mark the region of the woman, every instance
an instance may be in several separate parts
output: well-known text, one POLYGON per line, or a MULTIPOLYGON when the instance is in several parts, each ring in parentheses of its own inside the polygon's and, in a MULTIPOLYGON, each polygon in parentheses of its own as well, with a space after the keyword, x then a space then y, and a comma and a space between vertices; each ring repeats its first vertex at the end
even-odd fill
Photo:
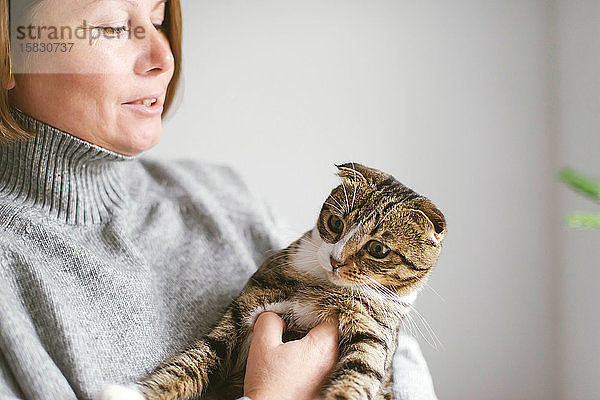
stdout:
MULTIPOLYGON (((0 46, 2 50, 0 112, 0 399, 91 399, 107 383, 127 383, 135 380, 206 332, 264 258, 266 251, 282 247, 273 219, 230 168, 191 162, 160 162, 139 157, 160 140, 162 118, 173 104, 181 67, 181 15, 179 1, 143 0, 51 0, 15 1, 1 0, 0 46)), ((317 326, 301 341, 281 344, 283 321, 273 313, 264 313, 257 321, 247 367, 244 393, 254 400, 318 398, 318 388, 337 358, 337 327, 329 323, 317 326)), ((398 398, 435 398, 428 373, 417 346, 409 340, 398 348, 396 382, 398 398)))

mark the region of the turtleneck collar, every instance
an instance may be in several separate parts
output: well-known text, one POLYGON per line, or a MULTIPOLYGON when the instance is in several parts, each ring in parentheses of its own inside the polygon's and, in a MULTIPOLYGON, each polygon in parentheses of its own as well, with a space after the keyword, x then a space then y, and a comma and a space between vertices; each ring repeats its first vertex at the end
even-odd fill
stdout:
POLYGON ((22 204, 41 208, 46 213, 68 224, 86 224, 104 222, 117 208, 121 208, 126 200, 125 189, 123 185, 123 172, 127 161, 135 160, 138 156, 125 156, 90 143, 49 125, 26 114, 14 107, 10 107, 11 112, 17 122, 26 130, 35 134, 35 138, 0 145, 0 196, 22 204))

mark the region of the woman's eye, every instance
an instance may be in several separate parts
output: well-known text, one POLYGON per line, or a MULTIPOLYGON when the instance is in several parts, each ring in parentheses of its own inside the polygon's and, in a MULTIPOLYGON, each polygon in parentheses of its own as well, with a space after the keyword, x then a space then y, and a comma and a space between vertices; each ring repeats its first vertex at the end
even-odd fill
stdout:
POLYGON ((163 24, 154 24, 155 29, 157 29, 159 31, 165 32, 166 30, 166 26, 163 24))
POLYGON ((371 240, 366 245, 368 253, 372 256, 376 258, 381 258, 379 259, 386 257, 390 251, 390 249, 379 241, 371 240))
POLYGON ((117 37, 124 33, 124 32, 128 32, 128 27, 124 25, 125 26, 110 27, 112 26, 100 27, 96 27, 96 29, 100 29, 107 37, 117 37))
POLYGON ((334 215, 331 215, 328 220, 328 226, 331 231, 337 234, 341 233, 343 231, 344 225, 343 221, 338 217, 334 215))

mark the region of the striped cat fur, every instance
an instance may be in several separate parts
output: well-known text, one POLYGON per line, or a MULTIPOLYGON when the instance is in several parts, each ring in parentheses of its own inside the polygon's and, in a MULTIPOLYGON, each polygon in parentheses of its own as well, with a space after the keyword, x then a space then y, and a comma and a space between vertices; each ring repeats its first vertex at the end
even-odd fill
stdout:
POLYGON ((336 317, 339 321, 339 360, 322 391, 324 400, 373 400, 392 399, 392 361, 398 333, 404 317, 408 314, 418 291, 422 288, 439 256, 446 229, 445 218, 431 201, 408 188, 386 173, 354 163, 337 166, 342 183, 333 190, 323 205, 316 226, 286 248, 268 258, 251 278, 239 296, 230 304, 222 318, 210 333, 183 352, 165 361, 150 374, 129 387, 113 386, 106 388, 98 398, 102 400, 142 399, 153 400, 191 399, 212 388, 232 399, 242 396, 245 367, 254 321, 261 312, 268 310, 278 313, 286 322, 285 340, 296 340, 322 321, 336 317))

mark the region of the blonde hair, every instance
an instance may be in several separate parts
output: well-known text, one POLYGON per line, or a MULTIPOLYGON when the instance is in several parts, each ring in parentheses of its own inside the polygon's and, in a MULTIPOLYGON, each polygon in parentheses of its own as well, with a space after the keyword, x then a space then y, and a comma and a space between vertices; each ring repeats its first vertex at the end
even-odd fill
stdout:
MULTIPOLYGON (((22 129, 12 116, 9 110, 8 96, 9 92, 7 88, 12 74, 12 66, 10 42, 10 0, 0 0, 0 55, 1 59, 0 66, 0 144, 19 139, 33 137, 33 132, 29 132, 22 129)), ((182 46, 182 21, 180 0, 169 0, 166 4, 165 17, 163 28, 170 44, 174 59, 174 71, 173 76, 168 86, 162 115, 163 119, 174 102, 178 87, 181 74, 182 46)), ((29 7, 33 7, 42 0, 30 0, 29 7)))

